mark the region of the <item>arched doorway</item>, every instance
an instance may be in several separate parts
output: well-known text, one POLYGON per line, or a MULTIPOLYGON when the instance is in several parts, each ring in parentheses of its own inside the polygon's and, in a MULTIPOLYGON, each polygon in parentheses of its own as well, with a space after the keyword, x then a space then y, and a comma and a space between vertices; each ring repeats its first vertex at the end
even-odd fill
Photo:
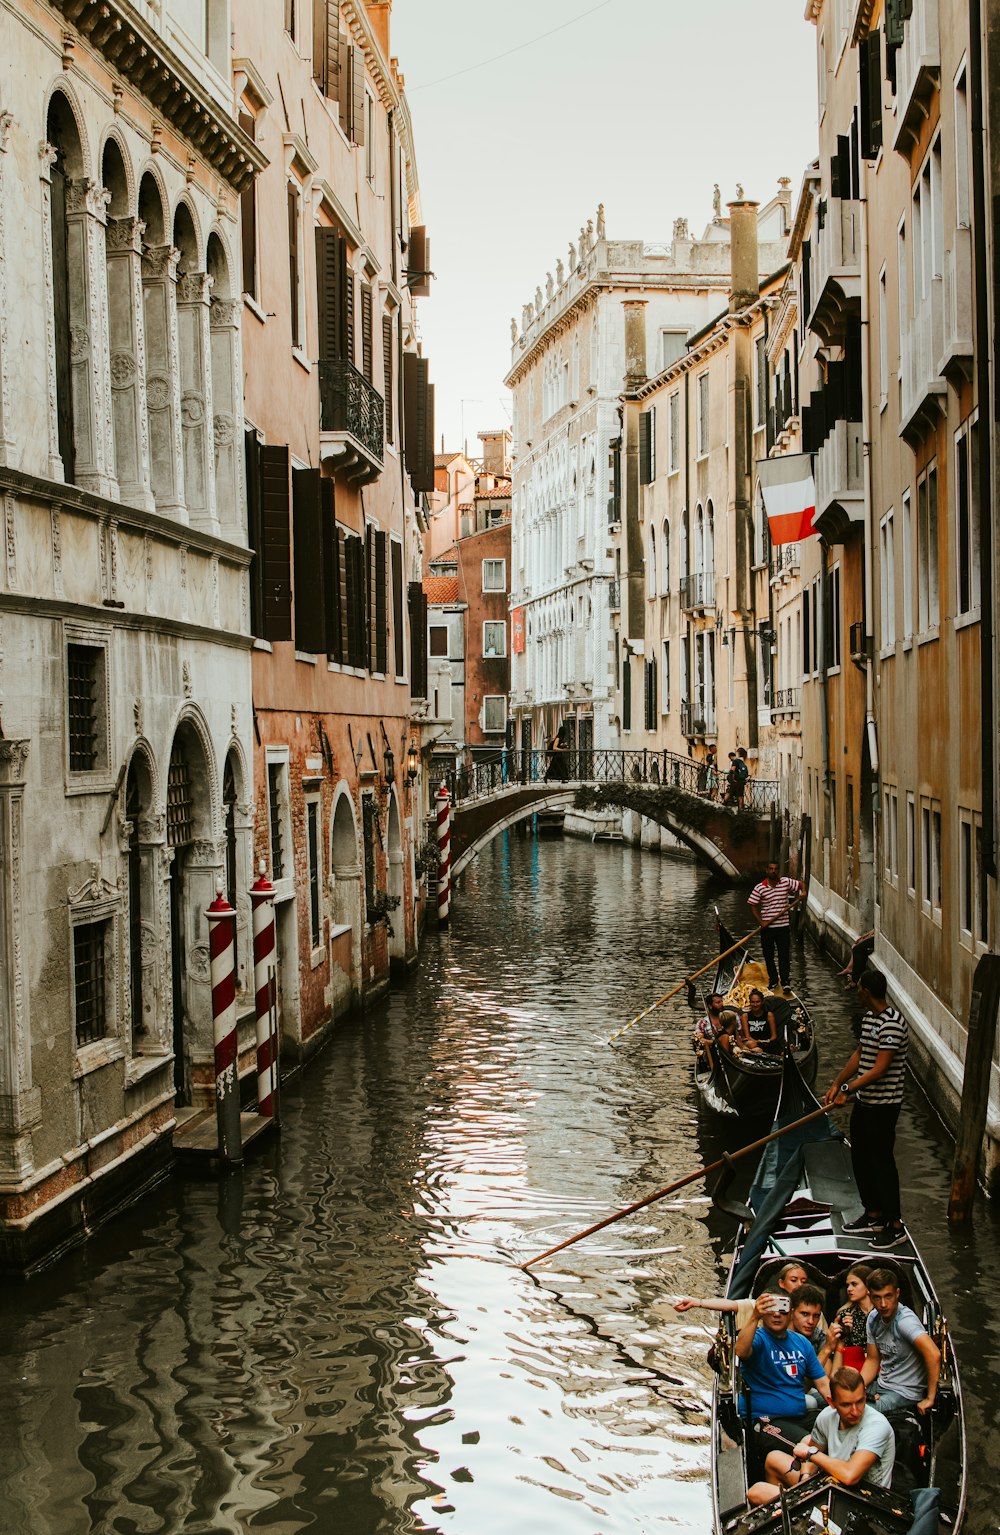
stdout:
POLYGON ((207 1091, 212 1078, 213 1041, 207 924, 204 912, 224 877, 223 859, 213 834, 212 775, 203 737, 189 718, 179 723, 170 753, 166 802, 166 839, 172 856, 169 867, 170 965, 170 999, 177 1102, 191 1104, 199 1086, 207 1091))
POLYGON ((159 1053, 163 1047, 157 1002, 156 936, 157 932, 157 854, 161 840, 153 813, 154 788, 151 765, 143 748, 134 752, 129 765, 125 791, 125 816, 127 828, 127 857, 129 960, 129 1012, 132 1055, 159 1053))
POLYGON ((387 856, 387 892, 389 896, 397 898, 399 903, 389 915, 390 929, 388 936, 388 947, 391 967, 405 959, 405 929, 406 925, 404 859, 399 812, 395 792, 389 795, 386 850, 387 856))

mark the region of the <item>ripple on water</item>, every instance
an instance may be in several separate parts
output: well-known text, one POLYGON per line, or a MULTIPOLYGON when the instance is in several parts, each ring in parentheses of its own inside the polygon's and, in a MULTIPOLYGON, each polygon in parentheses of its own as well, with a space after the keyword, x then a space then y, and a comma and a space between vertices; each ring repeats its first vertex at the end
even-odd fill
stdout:
MULTIPOLYGON (((689 1013, 678 998, 611 1046, 610 1035, 680 975, 704 962, 712 931, 704 915, 714 901, 738 924, 744 895, 720 891, 687 864, 579 842, 538 844, 507 838, 489 848, 463 878, 449 932, 426 940, 420 973, 380 1010, 339 1026, 336 1041, 284 1095, 282 1138, 223 1186, 176 1182, 153 1195, 53 1273, 8 1294, 0 1319, 3 1531, 13 1535, 337 1530, 345 1535, 507 1535, 514 1527, 569 1535, 702 1534, 709 1528, 707 1313, 674 1314, 668 1298, 718 1289, 720 1255, 734 1235, 695 1185, 525 1274, 519 1262, 721 1154, 736 1132, 703 1117, 690 1083, 689 1013)), ((997 1218, 982 1213, 971 1236, 950 1236, 942 1220, 949 1156, 928 1113, 913 1103, 902 1124, 904 1182, 960 1337, 976 1328, 977 1344, 965 1351, 977 1473, 969 1535, 992 1528, 998 1472, 994 1374, 1000 1323, 976 1301, 976 1276, 998 1271, 997 1218)), ((824 1074, 850 1053, 849 1009, 827 963, 808 949, 798 960, 803 993, 819 1017, 824 1074)))

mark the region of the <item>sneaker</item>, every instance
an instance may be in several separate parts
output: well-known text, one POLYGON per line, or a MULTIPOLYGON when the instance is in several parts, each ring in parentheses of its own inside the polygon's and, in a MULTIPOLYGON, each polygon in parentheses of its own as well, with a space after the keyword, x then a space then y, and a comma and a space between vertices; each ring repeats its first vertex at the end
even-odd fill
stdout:
POLYGON ((870 1246, 879 1250, 888 1250, 903 1244, 908 1240, 907 1232, 904 1226, 887 1225, 873 1235, 870 1239, 870 1246))
POLYGON ((858 1217, 851 1221, 845 1221, 842 1226, 844 1234, 858 1234, 875 1232, 883 1229, 879 1221, 865 1214, 858 1217))

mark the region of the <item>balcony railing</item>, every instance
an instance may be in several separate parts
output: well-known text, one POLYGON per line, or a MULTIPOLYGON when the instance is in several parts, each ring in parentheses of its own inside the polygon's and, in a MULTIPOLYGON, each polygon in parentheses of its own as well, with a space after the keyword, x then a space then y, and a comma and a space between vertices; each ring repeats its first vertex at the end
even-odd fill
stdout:
POLYGON ((714 571, 693 572, 682 578, 679 585, 680 607, 685 611, 697 610, 714 607, 715 603, 715 592, 714 571))
POLYGON ((953 230, 953 248, 944 254, 944 291, 943 342, 938 371, 947 376, 958 374, 970 379, 974 355, 972 287, 972 250, 971 229, 964 227, 953 230))
POLYGON ((384 451, 384 401, 361 372, 346 360, 322 361, 318 363, 320 394, 321 432, 325 439, 321 444, 321 456, 335 460, 338 469, 344 469, 350 479, 363 483, 376 478, 381 471, 384 451))
POLYGON ((769 575, 771 583, 779 583, 787 579, 800 567, 800 545, 796 542, 784 544, 773 546, 769 563, 769 575))
POLYGON ((811 278, 813 297, 809 326, 828 343, 837 337, 848 309, 859 307, 861 292, 860 245, 861 203, 851 199, 831 197, 827 200, 824 226, 817 231, 811 278))
POLYGON ((717 734, 715 698, 705 687, 695 687, 690 700, 682 703, 681 710, 682 733, 688 736, 713 737, 717 734))
POLYGON ((901 400, 900 434, 910 443, 922 435, 924 418, 935 419, 946 392, 946 384, 940 375, 944 330, 944 309, 943 278, 935 277, 930 280, 929 292, 916 303, 916 312, 901 338, 900 357, 901 400))
POLYGON ((861 422, 837 420, 815 454, 816 511, 814 525, 823 537, 834 543, 841 542, 852 525, 863 521, 863 431, 861 422))
POLYGON ((904 23, 903 42, 896 55, 896 124, 892 147, 905 156, 921 131, 927 116, 926 106, 940 78, 941 58, 938 23, 938 0, 912 0, 912 11, 904 23))
POLYGON ((772 713, 799 714, 799 690, 795 688, 786 688, 775 691, 772 707, 772 713))

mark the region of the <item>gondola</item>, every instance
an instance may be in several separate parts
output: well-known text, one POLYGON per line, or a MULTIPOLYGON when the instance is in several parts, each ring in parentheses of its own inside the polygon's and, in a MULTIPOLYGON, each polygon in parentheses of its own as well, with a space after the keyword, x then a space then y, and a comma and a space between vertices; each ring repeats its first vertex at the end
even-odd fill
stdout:
MULTIPOLYGON (((695 1044, 695 1083, 708 1107, 728 1115, 773 1117, 782 1081, 782 1052, 771 1055, 743 1050, 738 1044, 726 1049, 713 1046, 707 1049, 697 1040, 695 1044)), ((815 1032, 812 1020, 801 998, 769 995, 766 968, 752 959, 744 946, 719 961, 711 990, 722 993, 728 1005, 741 1012, 751 987, 763 990, 768 1006, 774 1011, 779 1035, 797 1057, 799 1073, 809 1084, 815 1080, 817 1065, 815 1032)), ((718 924, 720 956, 735 942, 720 920, 718 924)))
MULTIPOLYGON (((836 1484, 828 1475, 811 1477, 766 1506, 748 1507, 747 1483, 755 1479, 754 1452, 738 1408, 740 1387, 733 1315, 724 1313, 711 1356, 717 1373, 712 1412, 712 1493, 716 1535, 800 1535, 842 1531, 870 1535, 952 1535, 961 1528, 965 1505, 965 1440, 961 1393, 950 1333, 927 1269, 912 1239, 885 1255, 872 1250, 868 1239, 843 1232, 843 1224, 862 1210, 853 1176, 848 1143, 826 1115, 766 1146, 750 1192, 749 1208, 728 1201, 729 1170, 713 1193, 717 1205, 742 1220, 726 1293, 732 1300, 756 1295, 770 1283, 778 1266, 794 1257, 827 1295, 826 1314, 831 1317, 847 1295, 843 1287, 850 1264, 861 1261, 897 1271, 903 1301, 915 1311, 943 1356, 934 1408, 921 1419, 915 1413, 889 1414, 896 1433, 896 1466, 891 1489, 836 1484)), ((793 1054, 784 1061, 781 1095, 774 1128, 778 1130, 820 1107, 802 1078, 793 1054)))

